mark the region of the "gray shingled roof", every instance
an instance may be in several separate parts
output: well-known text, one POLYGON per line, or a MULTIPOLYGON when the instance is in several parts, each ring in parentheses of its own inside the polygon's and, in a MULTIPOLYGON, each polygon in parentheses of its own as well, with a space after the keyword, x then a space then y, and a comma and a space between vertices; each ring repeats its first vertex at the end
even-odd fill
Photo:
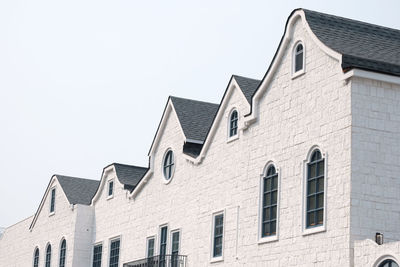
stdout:
POLYGON ((170 96, 172 102, 178 117, 180 124, 187 139, 195 140, 200 141, 205 141, 208 132, 211 127, 212 123, 218 109, 219 105, 211 103, 187 99, 170 96))
POLYGON ((353 68, 357 68, 400 76, 400 30, 393 29, 358 21, 317 12, 304 9, 306 19, 311 29, 318 38, 326 45, 342 55, 342 68, 345 70, 353 68))
POLYGON ((148 170, 148 168, 129 165, 122 164, 118 163, 113 163, 117 176, 117 177, 119 181, 130 189, 134 189, 148 170))
POLYGON ((57 178, 68 200, 72 204, 80 204, 89 205, 93 197, 96 192, 99 185, 99 181, 80 178, 65 176, 59 175, 55 175, 57 178))
POLYGON ((235 79, 246 98, 249 104, 251 104, 251 100, 254 93, 257 89, 261 81, 259 80, 254 79, 236 75, 232 75, 235 79))

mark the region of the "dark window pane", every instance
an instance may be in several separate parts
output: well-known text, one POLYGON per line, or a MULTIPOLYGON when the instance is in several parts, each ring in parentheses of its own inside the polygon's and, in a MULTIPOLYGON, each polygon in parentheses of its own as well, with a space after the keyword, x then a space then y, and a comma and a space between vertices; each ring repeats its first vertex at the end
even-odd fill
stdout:
POLYGON ((266 181, 266 187, 267 191, 270 191, 271 189, 271 179, 267 178, 266 181))
POLYGON ((216 215, 214 218, 214 233, 213 252, 213 257, 217 257, 222 256, 222 250, 223 230, 223 214, 219 214, 221 215, 216 215))
POLYGON ((318 181, 318 186, 317 191, 319 192, 323 192, 324 190, 324 178, 322 177, 323 178, 319 178, 318 181))
POLYGON ((270 234, 273 235, 271 234, 276 234, 276 221, 272 221, 270 224, 270 234))
POLYGON ((300 52, 300 53, 296 55, 295 60, 295 72, 296 72, 303 69, 303 52, 300 52))
POLYGON ((111 242, 110 255, 109 267, 118 267, 119 261, 119 256, 120 240, 118 239, 116 240, 114 240, 111 242))
POLYGON ((154 255, 154 240, 155 242, 154 238, 150 239, 148 241, 148 248, 147 257, 150 258, 148 257, 153 257, 154 255))
POLYGON ((63 240, 61 244, 60 253, 59 263, 59 267, 65 267, 66 251, 66 240, 63 240))
POLYGON ((314 212, 311 212, 307 214, 307 223, 308 221, 307 225, 309 226, 313 226, 315 225, 314 212))
POLYGON ((307 193, 308 195, 312 194, 316 192, 315 190, 316 186, 316 180, 312 180, 308 182, 308 193, 307 193))
POLYGON ((266 195, 265 193, 266 202, 266 206, 267 206, 271 205, 271 193, 267 193, 266 195))
POLYGON ((324 195, 325 194, 322 193, 318 194, 318 204, 317 208, 323 208, 324 202, 324 195))
POLYGON ((309 178, 313 178, 316 177, 316 164, 310 164, 309 167, 309 178))
POLYGON ((110 181, 109 184, 108 196, 114 195, 113 194, 113 181, 110 181))
POLYGON ((270 209, 269 207, 265 209, 265 217, 264 221, 266 221, 270 220, 271 216, 271 207, 270 209))
POLYGON ((298 46, 296 48, 296 52, 302 52, 303 51, 303 47, 302 44, 298 44, 298 46))
POLYGON ((312 196, 311 196, 307 198, 308 202, 308 210, 314 210, 316 207, 316 196, 314 195, 312 196))
POLYGON ((48 245, 48 246, 46 250, 46 256, 45 263, 45 267, 50 267, 51 261, 51 245, 48 245))
POLYGON ((276 205, 277 203, 277 191, 273 191, 272 193, 271 200, 271 205, 276 205))
POLYGON ((54 212, 55 210, 55 188, 51 190, 51 199, 50 208, 50 212, 54 212))
POLYGON ((39 266, 39 250, 40 249, 36 248, 34 256, 34 265, 32 266, 37 267, 39 266))
POLYGON ((317 213, 317 223, 319 224, 323 224, 323 210, 318 210, 317 213))
POLYGON ((96 245, 98 246, 94 246, 93 253, 93 267, 101 267, 102 253, 102 245, 96 245))
POLYGON ((272 187, 273 191, 275 189, 277 189, 278 182, 278 178, 276 174, 272 179, 272 187))
POLYGON ((318 173, 317 175, 319 176, 324 175, 324 161, 322 161, 318 163, 318 173))
POLYGON ((276 219, 277 215, 277 206, 275 206, 271 208, 271 220, 272 220, 276 219))

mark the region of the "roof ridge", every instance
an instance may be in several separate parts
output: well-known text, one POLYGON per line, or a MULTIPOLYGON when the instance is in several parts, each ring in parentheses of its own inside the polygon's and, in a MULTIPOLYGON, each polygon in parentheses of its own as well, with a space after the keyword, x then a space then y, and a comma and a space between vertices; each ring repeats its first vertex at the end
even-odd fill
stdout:
POLYGON ((182 100, 193 101, 195 102, 209 104, 218 105, 220 105, 215 103, 209 102, 198 100, 192 99, 180 97, 170 95, 169 97, 172 99, 173 98, 182 100))
POLYGON ((60 177, 69 178, 83 180, 94 181, 98 182, 99 180, 92 179, 86 178, 77 177, 65 175, 57 174, 52 175, 57 177, 58 178, 60 177))
POLYGON ((336 15, 331 14, 317 11, 303 8, 300 9, 304 11, 320 15, 326 16, 337 19, 341 19, 350 22, 364 24, 364 26, 372 26, 378 28, 394 31, 399 32, 400 34, 400 30, 398 29, 392 28, 385 26, 380 25, 369 22, 361 21, 362 20, 353 19, 336 15))
POLYGON ((236 77, 247 79, 256 81, 261 82, 261 80, 257 79, 244 76, 234 74, 231 76, 236 77))
POLYGON ((144 167, 140 166, 127 164, 114 162, 115 163, 110 164, 113 165, 118 165, 132 167, 146 169, 148 169, 148 167, 144 167))

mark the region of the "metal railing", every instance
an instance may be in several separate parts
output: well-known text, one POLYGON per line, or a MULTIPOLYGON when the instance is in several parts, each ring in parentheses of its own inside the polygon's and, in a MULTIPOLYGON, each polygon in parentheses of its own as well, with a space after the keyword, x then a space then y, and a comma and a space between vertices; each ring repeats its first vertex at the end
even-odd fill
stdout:
POLYGON ((186 267, 187 261, 187 256, 183 255, 180 255, 175 254, 171 255, 161 255, 143 259, 138 260, 126 263, 123 264, 123 267, 186 267))

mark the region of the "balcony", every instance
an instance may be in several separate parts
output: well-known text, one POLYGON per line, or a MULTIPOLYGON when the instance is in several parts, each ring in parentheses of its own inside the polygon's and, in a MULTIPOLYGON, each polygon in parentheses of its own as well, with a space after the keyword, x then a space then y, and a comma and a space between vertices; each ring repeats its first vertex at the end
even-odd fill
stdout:
POLYGON ((174 254, 175 255, 163 255, 151 257, 126 263, 123 264, 123 267, 186 267, 187 265, 187 256, 174 254))

